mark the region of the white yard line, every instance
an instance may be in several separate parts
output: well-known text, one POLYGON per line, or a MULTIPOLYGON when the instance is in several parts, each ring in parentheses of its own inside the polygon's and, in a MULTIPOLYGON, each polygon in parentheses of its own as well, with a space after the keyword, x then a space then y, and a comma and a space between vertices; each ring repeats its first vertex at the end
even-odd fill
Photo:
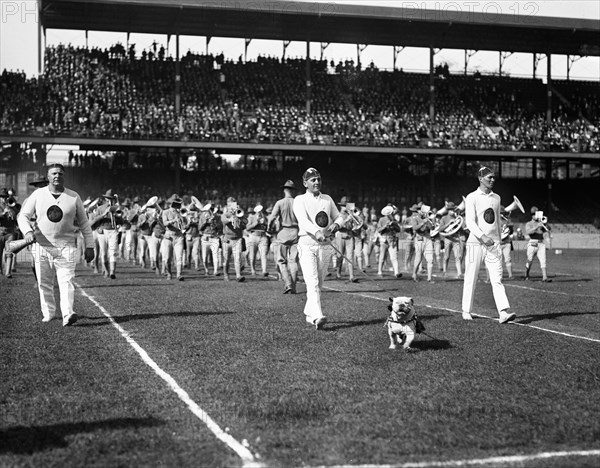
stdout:
POLYGON ((535 454, 525 455, 501 456, 477 459, 471 459, 440 461, 416 462, 377 465, 373 464, 354 465, 320 466, 309 468, 422 468, 445 467, 461 467, 483 465, 491 465, 522 464, 530 461, 545 460, 569 457, 596 457, 600 456, 600 450, 584 450, 578 451, 543 452, 535 454))
POLYGON ((247 447, 238 441, 225 431, 195 402, 191 398, 187 392, 166 372, 158 366, 158 365, 138 343, 131 337, 130 333, 120 326, 103 306, 93 297, 88 294, 80 285, 76 284, 81 293, 94 304, 118 331, 121 335, 140 356, 145 364, 152 368, 156 374, 160 377, 198 419, 220 440, 236 453, 241 459, 245 468, 258 468, 264 466, 247 447))
MULTIPOLYGON (((584 336, 562 332, 554 330, 533 325, 515 322, 512 322, 511 325, 516 325, 563 336, 573 338, 599 343, 600 343, 600 339, 592 338, 584 336)), ((364 297, 364 298, 373 299, 385 302, 389 301, 388 297, 384 298, 368 294, 364 294, 356 291, 348 291, 327 286, 323 288, 338 292, 346 293, 350 295, 364 297)), ((424 304, 420 304, 420 306, 439 310, 443 310, 454 313, 460 314, 463 312, 458 310, 434 305, 424 304)), ((495 321, 497 322, 498 318, 491 317, 484 315, 472 313, 473 316, 495 321)), ((385 291, 386 295, 390 296, 392 292, 385 291)))

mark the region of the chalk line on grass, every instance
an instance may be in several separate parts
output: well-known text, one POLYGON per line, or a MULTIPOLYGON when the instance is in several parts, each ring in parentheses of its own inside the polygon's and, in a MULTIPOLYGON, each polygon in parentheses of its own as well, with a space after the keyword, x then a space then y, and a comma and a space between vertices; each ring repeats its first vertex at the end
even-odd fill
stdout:
MULTIPOLYGON (((516 325, 563 336, 573 338, 599 343, 600 343, 600 339, 592 338, 559 331, 528 324, 516 322, 511 322, 510 325, 516 325)), ((349 291, 335 288, 328 286, 324 286, 325 289, 328 289, 333 291, 345 293, 371 299, 387 302, 389 299, 368 294, 364 294, 357 291, 349 291)), ((461 314, 463 312, 461 311, 445 307, 437 306, 426 304, 421 304, 421 306, 438 310, 444 310, 449 312, 461 314)), ((477 317, 495 321, 499 319, 484 315, 473 313, 470 315, 477 317)), ((388 291, 385 291, 386 295, 390 295, 388 291)))
POLYGON ((195 416, 199 418, 214 435, 236 453, 241 458, 244 468, 259 468, 264 466, 248 448, 225 431, 208 415, 170 375, 158 366, 158 365, 136 341, 131 336, 124 328, 119 325, 105 308, 93 297, 88 294, 81 286, 76 283, 83 295, 93 303, 119 332, 122 336, 140 356, 144 362, 158 375, 189 409, 195 416))
POLYGON ((379 465, 373 464, 351 465, 334 465, 311 467, 314 468, 423 468, 446 467, 461 467, 483 465, 492 465, 521 464, 531 461, 546 460, 558 458, 573 457, 595 457, 600 456, 600 450, 583 450, 577 451, 543 452, 535 454, 525 455, 500 456, 476 459, 450 460, 444 461, 414 462, 391 464, 383 464, 379 465))

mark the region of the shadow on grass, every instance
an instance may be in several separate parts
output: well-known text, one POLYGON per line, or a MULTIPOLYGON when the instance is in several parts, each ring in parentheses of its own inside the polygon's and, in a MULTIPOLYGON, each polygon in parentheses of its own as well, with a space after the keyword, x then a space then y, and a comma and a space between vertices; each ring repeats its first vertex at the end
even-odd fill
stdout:
MULTIPOLYGON (((116 323, 124 323, 132 321, 153 319, 157 319, 165 317, 190 317, 201 316, 224 315, 234 314, 234 312, 225 311, 223 312, 190 312, 182 311, 184 312, 162 313, 136 314, 117 316, 112 316, 116 323)), ((84 319, 95 321, 105 319, 101 322, 91 323, 84 323, 78 322, 77 327, 89 327, 104 326, 110 323, 109 322, 108 318, 103 316, 96 316, 92 317, 80 316, 84 319)))
POLYGON ((119 418, 102 421, 90 422, 67 423, 42 426, 16 426, 0 430, 0 453, 31 454, 35 452, 56 448, 63 448, 69 445, 66 436, 82 433, 87 433, 99 430, 110 430, 130 428, 153 427, 163 425, 163 422, 155 418, 119 418))
POLYGON ((387 317, 375 319, 368 320, 346 321, 336 321, 332 320, 327 323, 323 330, 326 331, 334 331, 347 328, 351 328, 365 326, 378 325, 382 325, 387 321, 387 317))
POLYGON ((448 349, 452 348, 450 341, 436 338, 428 335, 421 334, 412 342, 412 348, 419 351, 442 350, 448 349))
POLYGON ((110 283, 98 284, 90 284, 82 285, 83 287, 92 289, 99 288, 121 287, 142 288, 154 288, 162 286, 169 286, 171 285, 170 281, 169 283, 165 281, 166 282, 148 283, 147 284, 141 283, 122 283, 111 281, 110 283))
POLYGON ((518 316, 517 323, 522 324, 528 324, 539 321, 546 320, 552 320, 560 317, 564 317, 586 315, 596 315, 600 314, 598 311, 580 312, 575 312, 563 311, 565 312, 560 312, 544 314, 534 314, 527 316, 518 316))

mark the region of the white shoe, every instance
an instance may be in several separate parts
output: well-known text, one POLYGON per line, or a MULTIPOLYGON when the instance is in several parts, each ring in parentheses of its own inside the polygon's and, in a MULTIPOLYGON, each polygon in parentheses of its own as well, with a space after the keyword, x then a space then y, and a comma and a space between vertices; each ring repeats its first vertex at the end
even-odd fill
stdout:
POLYGON ((54 317, 43 317, 42 322, 50 322, 53 318, 54 317))
POLYGON ((472 315, 468 312, 462 312, 462 318, 465 320, 473 320, 473 319, 472 315))
POLYGON ((514 321, 516 317, 516 313, 512 312, 502 311, 500 311, 499 316, 499 323, 501 324, 509 322, 514 321))

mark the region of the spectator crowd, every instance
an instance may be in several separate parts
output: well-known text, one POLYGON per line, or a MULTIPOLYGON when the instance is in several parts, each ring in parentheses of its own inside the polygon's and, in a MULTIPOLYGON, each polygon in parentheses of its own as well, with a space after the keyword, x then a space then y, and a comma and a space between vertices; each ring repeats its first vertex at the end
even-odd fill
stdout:
POLYGON ((44 75, 28 79, 24 74, 4 71, 0 77, 0 133, 126 139, 168 139, 199 141, 320 145, 352 145, 435 148, 585 152, 599 152, 598 129, 600 125, 600 88, 596 82, 555 82, 551 122, 546 118, 546 86, 541 80, 479 75, 451 75, 445 67, 435 67, 435 118, 429 116, 430 98, 429 75, 379 70, 372 65, 363 69, 352 62, 329 63, 324 60, 311 60, 311 111, 307 112, 306 59, 259 57, 257 61, 230 60, 222 56, 200 55, 189 52, 181 58, 181 109, 177 112, 175 94, 176 63, 163 49, 146 51, 138 57, 133 46, 126 50, 120 43, 107 50, 78 48, 60 45, 46 49, 44 75))

